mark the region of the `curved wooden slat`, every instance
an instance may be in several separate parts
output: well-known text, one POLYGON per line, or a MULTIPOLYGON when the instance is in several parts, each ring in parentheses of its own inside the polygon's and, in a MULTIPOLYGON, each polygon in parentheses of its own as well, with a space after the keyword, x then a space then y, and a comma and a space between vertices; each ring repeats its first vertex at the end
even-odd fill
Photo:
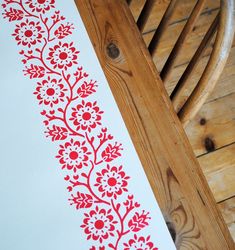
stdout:
POLYGON ((176 113, 178 113, 186 101, 187 99, 187 95, 185 98, 184 93, 184 89, 191 85, 190 78, 193 74, 198 64, 199 63, 204 51, 212 39, 215 33, 218 26, 219 20, 219 14, 218 14, 204 37, 199 47, 185 70, 183 74, 179 80, 170 97, 172 101, 174 109, 175 109, 176 113))
POLYGON ((180 35, 177 41, 168 58, 162 70, 160 75, 164 83, 165 82, 166 82, 169 77, 172 70, 175 62, 179 54, 188 35, 192 30, 203 8, 206 1, 207 0, 198 0, 189 18, 180 35))
POLYGON ((141 33, 142 33, 144 29, 151 12, 153 8, 156 1, 157 0, 147 0, 141 13, 138 19, 137 24, 138 27, 141 33))
POLYGON ((227 60, 232 43, 233 39, 233 35, 235 27, 234 7, 234 0, 221 0, 221 4, 220 21, 215 43, 212 53, 206 68, 201 77, 198 84, 193 91, 183 107, 178 114, 181 121, 184 126, 193 118, 205 101, 212 91, 224 67, 227 60))
POLYGON ((163 33, 166 29, 169 23, 171 17, 178 1, 179 0, 171 0, 164 14, 158 27, 155 32, 153 37, 150 43, 148 48, 151 55, 153 56, 155 52, 157 49, 160 39, 161 38, 163 33))

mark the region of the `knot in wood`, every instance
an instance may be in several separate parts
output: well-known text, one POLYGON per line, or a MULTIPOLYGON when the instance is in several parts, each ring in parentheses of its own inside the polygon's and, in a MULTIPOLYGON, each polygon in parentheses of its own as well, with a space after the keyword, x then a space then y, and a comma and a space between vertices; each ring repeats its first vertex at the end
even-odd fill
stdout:
POLYGON ((213 140, 211 138, 207 137, 206 136, 204 143, 205 147, 207 151, 207 152, 211 152, 215 150, 215 144, 213 140))
POLYGON ((115 58, 119 57, 120 53, 120 51, 118 47, 113 43, 110 43, 107 47, 106 49, 107 51, 108 56, 113 59, 117 59, 115 58))
POLYGON ((205 125, 206 123, 206 119, 205 118, 201 118, 200 123, 200 125, 205 125))

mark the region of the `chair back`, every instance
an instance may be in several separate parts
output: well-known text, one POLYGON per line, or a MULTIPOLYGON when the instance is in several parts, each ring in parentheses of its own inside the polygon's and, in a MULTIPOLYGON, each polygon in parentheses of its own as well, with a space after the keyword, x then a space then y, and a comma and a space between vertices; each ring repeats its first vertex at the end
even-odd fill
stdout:
MULTIPOLYGON (((197 48, 194 54, 190 59, 187 66, 184 71, 180 76, 178 81, 174 86, 169 94, 174 108, 178 115, 183 125, 186 126, 190 120, 192 120, 214 88, 215 85, 221 74, 227 60, 233 39, 234 29, 234 0, 220 0, 220 5, 218 13, 212 22, 197 48), (211 53, 208 61, 200 75, 198 82, 192 86, 192 80, 199 64, 201 62, 207 48, 210 46, 211 42, 213 42, 211 53)), ((156 5, 165 4, 169 2, 161 19, 152 37, 147 45, 150 53, 154 59, 161 56, 159 52, 163 47, 161 43, 163 35, 169 30, 169 25, 173 22, 172 18, 176 9, 186 1, 178 0, 165 1, 153 0, 146 0, 142 9, 136 21, 140 32, 144 34, 145 29, 151 16, 156 9, 156 5)), ((161 69, 158 68, 162 80, 164 85, 168 85, 177 62, 179 64, 178 60, 184 51, 184 48, 196 24, 206 5, 209 0, 197 0, 188 18, 186 23, 176 41, 161 69)), ((136 0, 129 0, 128 3, 131 6, 136 0)))

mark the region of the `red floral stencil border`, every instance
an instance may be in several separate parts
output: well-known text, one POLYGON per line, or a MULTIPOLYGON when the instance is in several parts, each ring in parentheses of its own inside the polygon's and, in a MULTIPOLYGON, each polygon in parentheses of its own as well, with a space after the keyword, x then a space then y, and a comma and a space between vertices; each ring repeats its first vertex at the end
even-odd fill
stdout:
POLYGON ((64 179, 67 183, 67 189, 70 194, 69 203, 84 214, 81 226, 87 239, 95 244, 90 250, 102 250, 109 249, 118 250, 122 249, 127 250, 136 249, 141 250, 157 250, 149 236, 138 235, 140 231, 149 226, 150 217, 148 212, 140 209, 140 204, 136 202, 133 195, 128 193, 128 183, 131 179, 126 174, 123 166, 119 166, 114 163, 117 158, 122 157, 122 143, 116 142, 103 123, 102 117, 104 112, 100 108, 96 100, 90 102, 90 97, 97 91, 98 85, 97 81, 90 79, 89 76, 79 64, 79 52, 73 41, 68 41, 68 37, 74 32, 74 25, 66 21, 65 17, 61 15, 60 11, 55 9, 55 0, 2 0, 3 17, 10 22, 15 22, 15 27, 12 35, 20 49, 19 53, 25 66, 23 71, 25 76, 37 81, 34 94, 41 108, 41 114, 44 118, 44 123, 46 128, 45 135, 53 141, 60 141, 57 158, 64 174, 64 179), (119 202, 119 197, 124 197, 124 202, 119 202), (126 243, 119 243, 127 238, 126 243), (96 182, 92 185, 92 181, 96 182))

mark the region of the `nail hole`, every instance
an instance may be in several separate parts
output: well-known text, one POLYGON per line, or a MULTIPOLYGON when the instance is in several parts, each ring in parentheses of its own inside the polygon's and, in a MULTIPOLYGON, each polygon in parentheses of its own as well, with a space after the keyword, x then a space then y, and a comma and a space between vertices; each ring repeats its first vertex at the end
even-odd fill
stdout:
POLYGON ((107 48, 107 53, 110 58, 115 59, 120 55, 120 51, 118 47, 113 43, 111 43, 107 46, 106 50, 107 48))

